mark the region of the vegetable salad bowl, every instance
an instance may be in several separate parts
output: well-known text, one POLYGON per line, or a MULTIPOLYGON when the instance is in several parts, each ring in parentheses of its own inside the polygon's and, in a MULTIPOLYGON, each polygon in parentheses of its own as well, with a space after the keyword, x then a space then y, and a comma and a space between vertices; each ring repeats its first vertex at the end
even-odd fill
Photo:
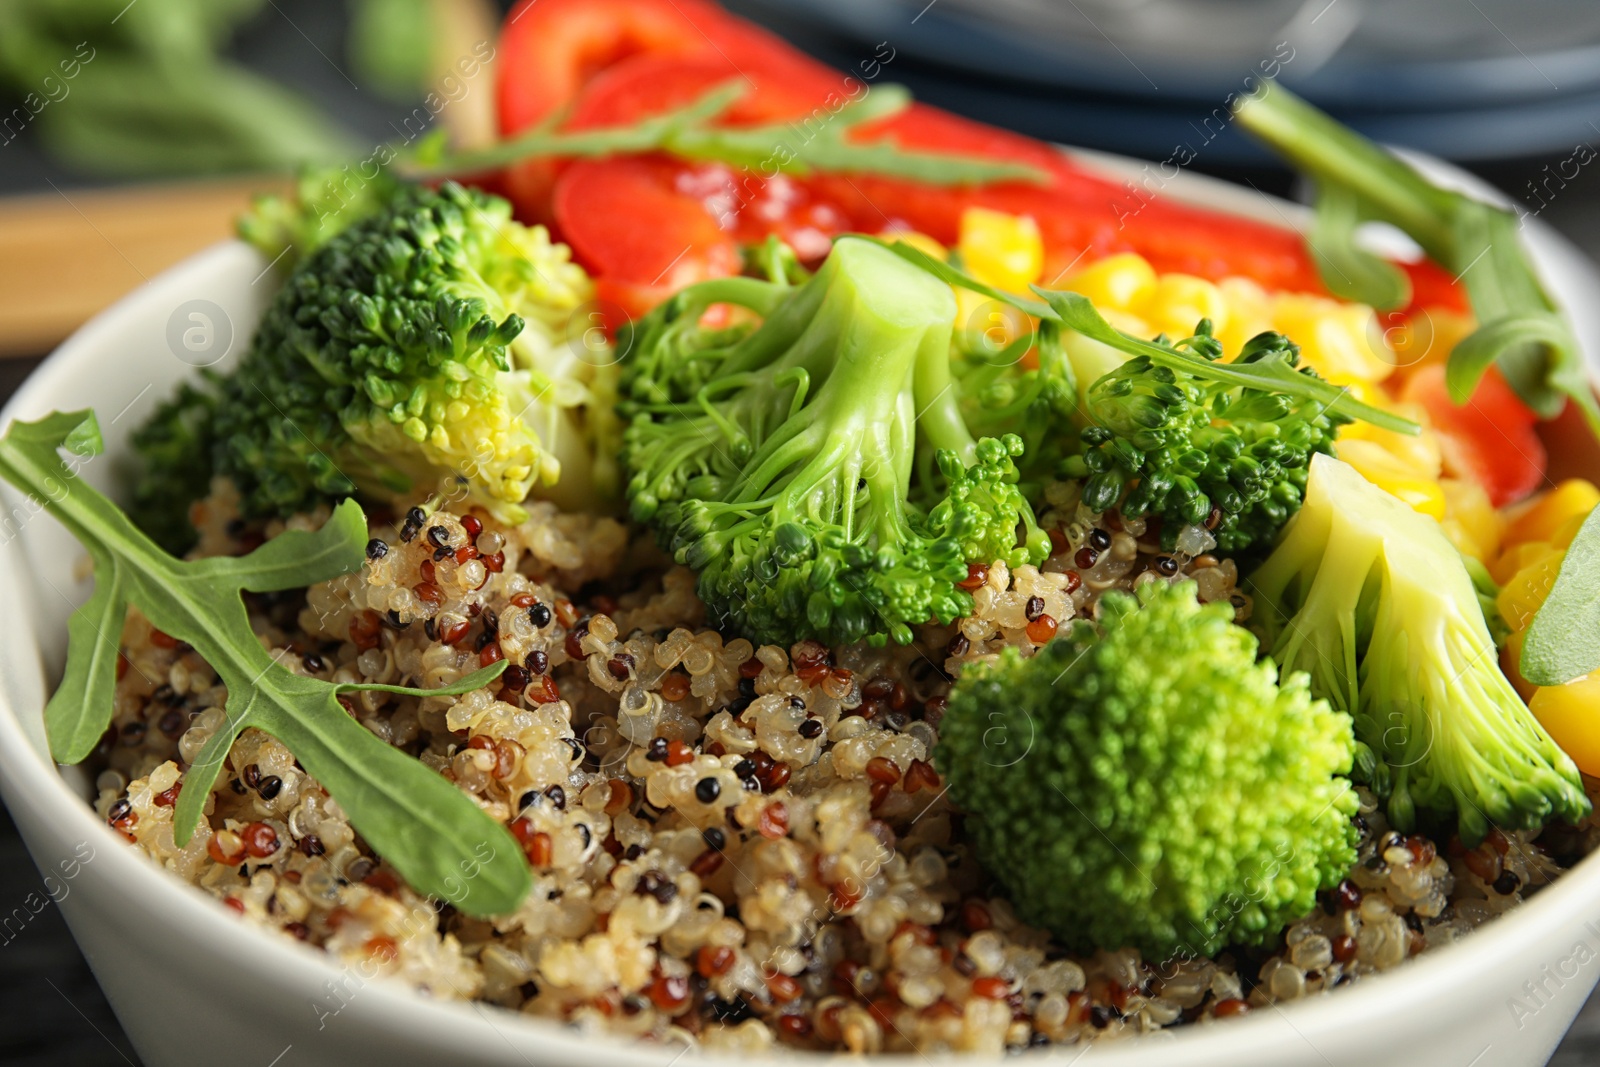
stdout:
MULTIPOLYGON (((0 790, 40 870, 48 896, 62 911, 140 1055, 151 1067, 228 1062, 295 1065, 381 1062, 396 1064, 670 1064, 685 1050, 588 1037, 549 1022, 475 1004, 443 1004, 239 921, 233 912, 172 878, 123 842, 85 802, 93 788, 85 770, 56 767, 49 759, 41 713, 63 661, 69 614, 88 592, 78 544, 40 507, 7 490, 0 525, 0 584, 11 612, 13 637, 0 650, 0 790)), ((1175 1062, 1236 1067, 1322 1063, 1411 1064, 1425 1048, 1430 1064, 1543 1064, 1600 976, 1600 860, 1590 857, 1530 900, 1460 941, 1347 989, 1222 1023, 1195 1026, 1095 1048, 1095 1060, 1132 1067, 1175 1062)), ((152 280, 82 329, 35 373, 0 416, 0 423, 91 406, 99 413, 107 449, 80 464, 74 474, 113 494, 132 430, 196 366, 226 366, 242 349, 271 292, 264 260, 244 244, 227 242, 152 280)), ((1535 261, 1594 362, 1600 358, 1600 275, 1575 249, 1534 221, 1523 232, 1535 261)), ((1167 187, 1168 195, 1270 221, 1305 217, 1302 209, 1186 174, 1167 187)), ((1600 472, 1600 455, 1571 414, 1542 428, 1557 474, 1600 472)), ((1470 180, 1432 161, 1414 160, 1434 180, 1470 185, 1470 180)), ((1113 176, 1138 172, 1133 161, 1085 156, 1113 176)), ((1048 1053, 1065 1064, 1083 1055, 1087 1046, 1048 1053)))

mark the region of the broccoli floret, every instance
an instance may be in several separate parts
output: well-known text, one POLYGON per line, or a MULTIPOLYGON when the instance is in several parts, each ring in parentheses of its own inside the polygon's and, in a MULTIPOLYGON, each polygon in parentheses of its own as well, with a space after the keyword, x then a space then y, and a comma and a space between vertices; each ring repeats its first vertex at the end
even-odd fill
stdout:
POLYGON ((216 377, 208 368, 202 371, 204 387, 182 382, 175 395, 160 405, 149 421, 134 432, 131 441, 146 466, 142 477, 135 481, 128 514, 150 537, 167 550, 181 556, 195 541, 195 529, 189 518, 190 505, 208 494, 212 470, 208 458, 216 444, 216 377))
POLYGON ((208 452, 146 447, 146 498, 156 499, 155 487, 192 484, 219 473, 237 484, 246 516, 285 515, 352 494, 383 499, 437 485, 514 522, 524 514, 521 503, 535 488, 569 506, 589 504, 615 490, 614 458, 621 433, 613 411, 616 372, 607 352, 590 353, 569 331, 569 321, 591 291, 587 277, 542 230, 512 222, 507 202, 450 183, 436 190, 402 186, 381 211, 354 222, 323 243, 294 270, 269 307, 238 369, 214 382, 211 411, 195 401, 167 407, 140 435, 149 444, 188 437, 212 442, 208 452), (205 432, 183 431, 167 423, 189 419, 210 421, 205 432))
MULTIPOLYGON (((1094 381, 1087 393, 1088 425, 1081 432, 1083 452, 1068 463, 1068 474, 1086 478, 1083 504, 1098 512, 1120 505, 1123 515, 1161 517, 1163 545, 1170 550, 1182 526, 1205 523, 1216 512, 1211 532, 1222 552, 1236 553, 1267 544, 1302 503, 1310 456, 1331 451, 1337 428, 1351 420, 1314 398, 1239 386, 1208 377, 1199 363, 1193 372, 1154 365, 1147 356, 1136 356, 1094 381)), ((1298 366, 1299 348, 1281 334, 1263 333, 1246 344, 1235 364, 1277 360, 1291 367, 1298 366)), ((1213 361, 1222 354, 1208 320, 1201 320, 1195 335, 1177 344, 1213 361)))
POLYGON ((1049 546, 1017 484, 1018 437, 975 440, 962 421, 948 378, 955 303, 949 286, 871 241, 842 238, 815 275, 801 285, 743 277, 702 283, 677 294, 639 324, 624 377, 624 408, 632 418, 623 438, 630 510, 635 520, 650 523, 677 560, 699 571, 699 594, 720 624, 759 640, 784 644, 812 636, 832 643, 910 641, 912 626, 971 613, 971 596, 959 588, 971 561, 1039 562, 1049 546), (717 304, 733 304, 764 320, 757 327, 706 328, 701 317, 717 304))
POLYGON ((406 187, 386 169, 378 168, 370 178, 346 165, 339 168, 312 168, 301 173, 290 194, 262 194, 253 198, 251 208, 236 222, 239 236, 257 248, 279 270, 285 273, 344 229, 385 209, 406 187))
POLYGON ((1272 662, 1257 659, 1257 643, 1226 604, 1200 605, 1193 583, 1150 582, 1136 592, 1104 594, 1098 626, 1082 620, 1027 660, 1009 647, 996 662, 968 668, 951 692, 934 757, 973 832, 985 868, 1007 887, 1020 915, 1076 949, 1135 947, 1157 960, 1179 953, 1206 957, 1227 943, 1262 943, 1314 907, 1316 892, 1337 882, 1354 862, 1356 794, 1345 777, 1354 755, 1350 718, 1311 696, 1305 673, 1280 676, 1272 662))
POLYGON ((1555 816, 1574 822, 1590 812, 1576 765, 1549 737, 1502 673, 1477 590, 1461 557, 1437 523, 1365 480, 1357 471, 1329 456, 1312 458, 1305 504, 1277 547, 1246 585, 1255 598, 1254 619, 1269 652, 1285 669, 1309 671, 1314 690, 1354 717, 1358 745, 1357 771, 1387 803, 1389 822, 1400 830, 1412 829, 1421 811, 1456 817, 1461 839, 1475 845, 1492 825, 1508 829, 1533 829, 1555 816))
POLYGON ((957 332, 950 368, 964 419, 973 434, 996 437, 1015 432, 1030 444, 1019 465, 1026 482, 1039 483, 1053 478, 1065 454, 1063 446, 1072 436, 1063 430, 1079 419, 1080 404, 1073 364, 1063 346, 1060 331, 1048 326, 1023 332, 1009 344, 997 347, 997 339, 971 330, 957 332))

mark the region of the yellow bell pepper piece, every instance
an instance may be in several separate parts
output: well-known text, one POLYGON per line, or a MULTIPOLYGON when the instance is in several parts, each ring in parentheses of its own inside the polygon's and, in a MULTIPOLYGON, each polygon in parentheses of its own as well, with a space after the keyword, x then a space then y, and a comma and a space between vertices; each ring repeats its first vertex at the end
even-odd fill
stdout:
POLYGON ((1558 574, 1565 551, 1549 548, 1544 553, 1534 556, 1503 585, 1496 599, 1496 605, 1506 623, 1514 631, 1522 631, 1527 627, 1547 596, 1558 574))
POLYGON ((1585 479, 1568 479, 1539 497, 1510 523, 1504 536, 1509 543, 1551 540, 1559 530, 1575 517, 1586 517, 1600 501, 1600 489, 1585 479))
POLYGON ((1588 775, 1600 775, 1600 670, 1563 685, 1541 687, 1533 695, 1529 703, 1530 709, 1556 742, 1574 761, 1582 772, 1588 775))

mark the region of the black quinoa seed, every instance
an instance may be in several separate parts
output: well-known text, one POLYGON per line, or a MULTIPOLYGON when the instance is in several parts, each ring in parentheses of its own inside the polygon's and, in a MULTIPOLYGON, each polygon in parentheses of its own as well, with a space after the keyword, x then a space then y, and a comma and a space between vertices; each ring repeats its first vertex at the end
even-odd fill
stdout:
POLYGON ((542 650, 535 649, 526 656, 524 662, 528 671, 537 676, 545 674, 548 669, 548 654, 542 650))
POLYGON ((654 737, 647 746, 645 755, 646 759, 652 762, 663 762, 668 756, 668 741, 662 737, 654 737))
POLYGON ((958 632, 948 643, 945 651, 948 657, 958 657, 965 654, 970 649, 970 640, 963 634, 958 632))
POLYGON ((747 678, 741 677, 738 682, 738 692, 740 697, 747 697, 753 699, 756 695, 755 680, 752 678, 747 678))
POLYGON ((659 871, 649 870, 636 883, 635 892, 641 895, 650 895, 663 905, 669 904, 677 895, 677 886, 659 871))
POLYGON ((387 555, 389 549, 387 543, 381 539, 373 538, 367 543, 366 550, 366 557, 370 560, 377 560, 382 558, 387 555))
POLYGON ((1173 557, 1164 555, 1156 558, 1154 565, 1157 572, 1163 576, 1170 577, 1177 575, 1180 569, 1178 562, 1173 557))
POLYGON ((699 780, 695 787, 695 793, 698 800, 705 804, 713 803, 720 795, 720 784, 714 777, 707 777, 699 780))
POLYGON ((148 730, 147 723, 136 720, 124 725, 121 729, 119 738, 122 744, 129 747, 137 747, 144 739, 148 730))
POLYGON ((1111 547, 1112 537, 1104 530, 1097 527, 1091 530, 1088 537, 1088 544, 1097 552, 1103 552, 1111 547))
POLYGON ((733 771, 738 778, 743 779, 749 779, 753 778, 756 772, 755 763, 746 757, 734 765, 733 771))
POLYGON ((536 806, 541 802, 542 796, 537 790, 528 790, 522 794, 518 801, 518 810, 521 811, 536 806))
POLYGON ((274 775, 270 775, 261 779, 256 788, 259 795, 266 800, 273 800, 281 791, 283 783, 281 777, 274 775))
POLYGON ((552 785, 545 790, 545 795, 549 797, 557 810, 565 810, 567 801, 565 791, 561 785, 552 785))
POLYGON ((1112 1014, 1110 1009, 1102 1005, 1093 1005, 1090 1010, 1090 1023, 1097 1029, 1105 1029, 1111 1020, 1112 1014))
POLYGON ((536 628, 545 628, 552 620, 552 614, 549 608, 542 603, 535 603, 528 609, 530 620, 536 628))
POLYGON ((814 739, 822 734, 824 727, 820 720, 813 718, 808 718, 799 724, 798 731, 803 738, 814 739))
POLYGON ((1035 595, 1028 598, 1025 605, 1025 617, 1031 622, 1039 618, 1044 612, 1045 604, 1043 598, 1035 595))
POLYGON ((645 851, 642 845, 636 843, 628 846, 624 853, 624 859, 631 861, 643 855, 645 851))
POLYGON ((236 777, 230 780, 229 785, 233 792, 238 795, 244 795, 248 790, 242 782, 236 777))
MULTIPOLYGON (((563 739, 569 747, 571 751, 571 759, 574 761, 581 761, 587 753, 583 744, 576 738, 569 737, 563 739)), ((554 786, 550 788, 559 790, 560 786, 554 786)))
POLYGON ((241 776, 245 785, 253 789, 259 785, 261 779, 259 766, 253 763, 244 766, 241 776))
POLYGON ((720 828, 714 827, 709 827, 702 832, 702 838, 708 847, 716 851, 720 851, 726 846, 726 836, 720 828))
POLYGON ((162 734, 170 740, 178 740, 186 730, 190 722, 189 715, 180 709, 174 708, 164 713, 158 722, 158 728, 162 734))
POLYGON ((300 840, 298 847, 302 854, 312 858, 324 855, 326 851, 324 844, 316 834, 309 834, 300 840))
POLYGON ((529 670, 522 666, 513 664, 505 669, 501 681, 506 688, 514 692, 519 692, 525 689, 532 679, 529 670))
POLYGON ((307 672, 314 673, 319 673, 326 669, 326 664, 322 657, 318 654, 314 652, 308 652, 302 658, 302 665, 307 672))
POLYGON ((1516 874, 1510 871, 1503 871, 1493 884, 1494 891, 1503 896, 1516 892, 1520 885, 1520 880, 1516 874))
POLYGON ((108 821, 114 823, 126 819, 132 811, 131 802, 124 797, 114 802, 109 809, 107 815, 108 821))
POLYGON ((449 531, 443 525, 436 525, 431 527, 427 531, 427 535, 430 542, 436 547, 448 547, 450 543, 449 531))

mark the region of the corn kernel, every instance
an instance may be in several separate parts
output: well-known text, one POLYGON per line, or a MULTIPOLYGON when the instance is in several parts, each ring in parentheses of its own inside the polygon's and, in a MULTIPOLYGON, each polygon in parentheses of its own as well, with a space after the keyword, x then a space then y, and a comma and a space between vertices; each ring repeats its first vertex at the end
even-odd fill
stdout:
POLYGON ((964 266, 977 279, 1002 290, 1025 293, 1030 285, 1039 279, 1043 264, 1043 242, 1037 224, 1031 216, 1018 216, 981 208, 967 208, 961 216, 959 246, 964 266))
POLYGON ((1196 276, 1178 273, 1160 275, 1146 316, 1154 327, 1175 340, 1191 335, 1200 319, 1211 318, 1214 332, 1226 331, 1229 321, 1229 309, 1220 289, 1212 283, 1196 276))
POLYGON ((937 260, 944 261, 948 260, 948 251, 944 245, 932 237, 917 231, 891 231, 887 230, 877 235, 883 240, 892 243, 896 241, 902 242, 937 260))
POLYGON ((1370 308, 1363 305, 1348 305, 1326 298, 1300 294, 1280 294, 1274 305, 1273 327, 1299 344, 1304 360, 1330 381, 1341 384, 1357 381, 1379 382, 1395 370, 1395 356, 1382 341, 1370 308))
POLYGON ((1338 457, 1356 469, 1369 481, 1400 499, 1415 510, 1442 521, 1446 513, 1446 501, 1442 490, 1436 478, 1420 477, 1379 444, 1364 440, 1339 440, 1338 457))
POLYGON ((1430 364, 1444 362, 1456 345, 1477 327, 1473 316, 1430 308, 1419 314, 1407 316, 1404 321, 1391 325, 1381 331, 1383 338, 1393 353, 1394 365, 1405 373, 1430 364))
POLYGON ((1075 272, 1063 283, 1062 288, 1077 292, 1089 299, 1103 314, 1109 310, 1138 313, 1144 310, 1156 292, 1157 278, 1155 271, 1143 257, 1133 253, 1125 253, 1108 257, 1075 272))
POLYGON ((1340 428, 1338 440, 1341 455, 1347 443, 1356 440, 1371 442, 1387 452, 1414 477, 1437 480, 1442 471, 1442 455, 1438 435, 1425 427, 1425 414, 1418 404, 1391 402, 1382 389, 1369 383, 1351 383, 1348 387, 1353 398, 1423 424, 1425 428, 1417 436, 1384 429, 1361 420, 1340 428))
POLYGON ((1241 277, 1227 277, 1217 284, 1228 307, 1226 326, 1218 329, 1216 336, 1223 345, 1226 356, 1230 358, 1236 355, 1250 339, 1261 333, 1272 331, 1272 297, 1257 283, 1250 279, 1241 277))
POLYGON ((995 357, 1020 336, 1032 333, 1035 323, 1025 314, 994 299, 961 287, 954 287, 957 309, 956 329, 968 348, 987 357, 995 357))
POLYGON ((1506 530, 1506 541, 1511 542, 1549 540, 1574 517, 1588 515, 1600 501, 1600 490, 1584 479, 1567 479, 1554 489, 1539 496, 1513 519, 1506 530))
POLYGON ((1530 709, 1552 738, 1574 761, 1583 773, 1589 775, 1600 774, 1600 670, 1563 685, 1540 687, 1530 699, 1530 709))

